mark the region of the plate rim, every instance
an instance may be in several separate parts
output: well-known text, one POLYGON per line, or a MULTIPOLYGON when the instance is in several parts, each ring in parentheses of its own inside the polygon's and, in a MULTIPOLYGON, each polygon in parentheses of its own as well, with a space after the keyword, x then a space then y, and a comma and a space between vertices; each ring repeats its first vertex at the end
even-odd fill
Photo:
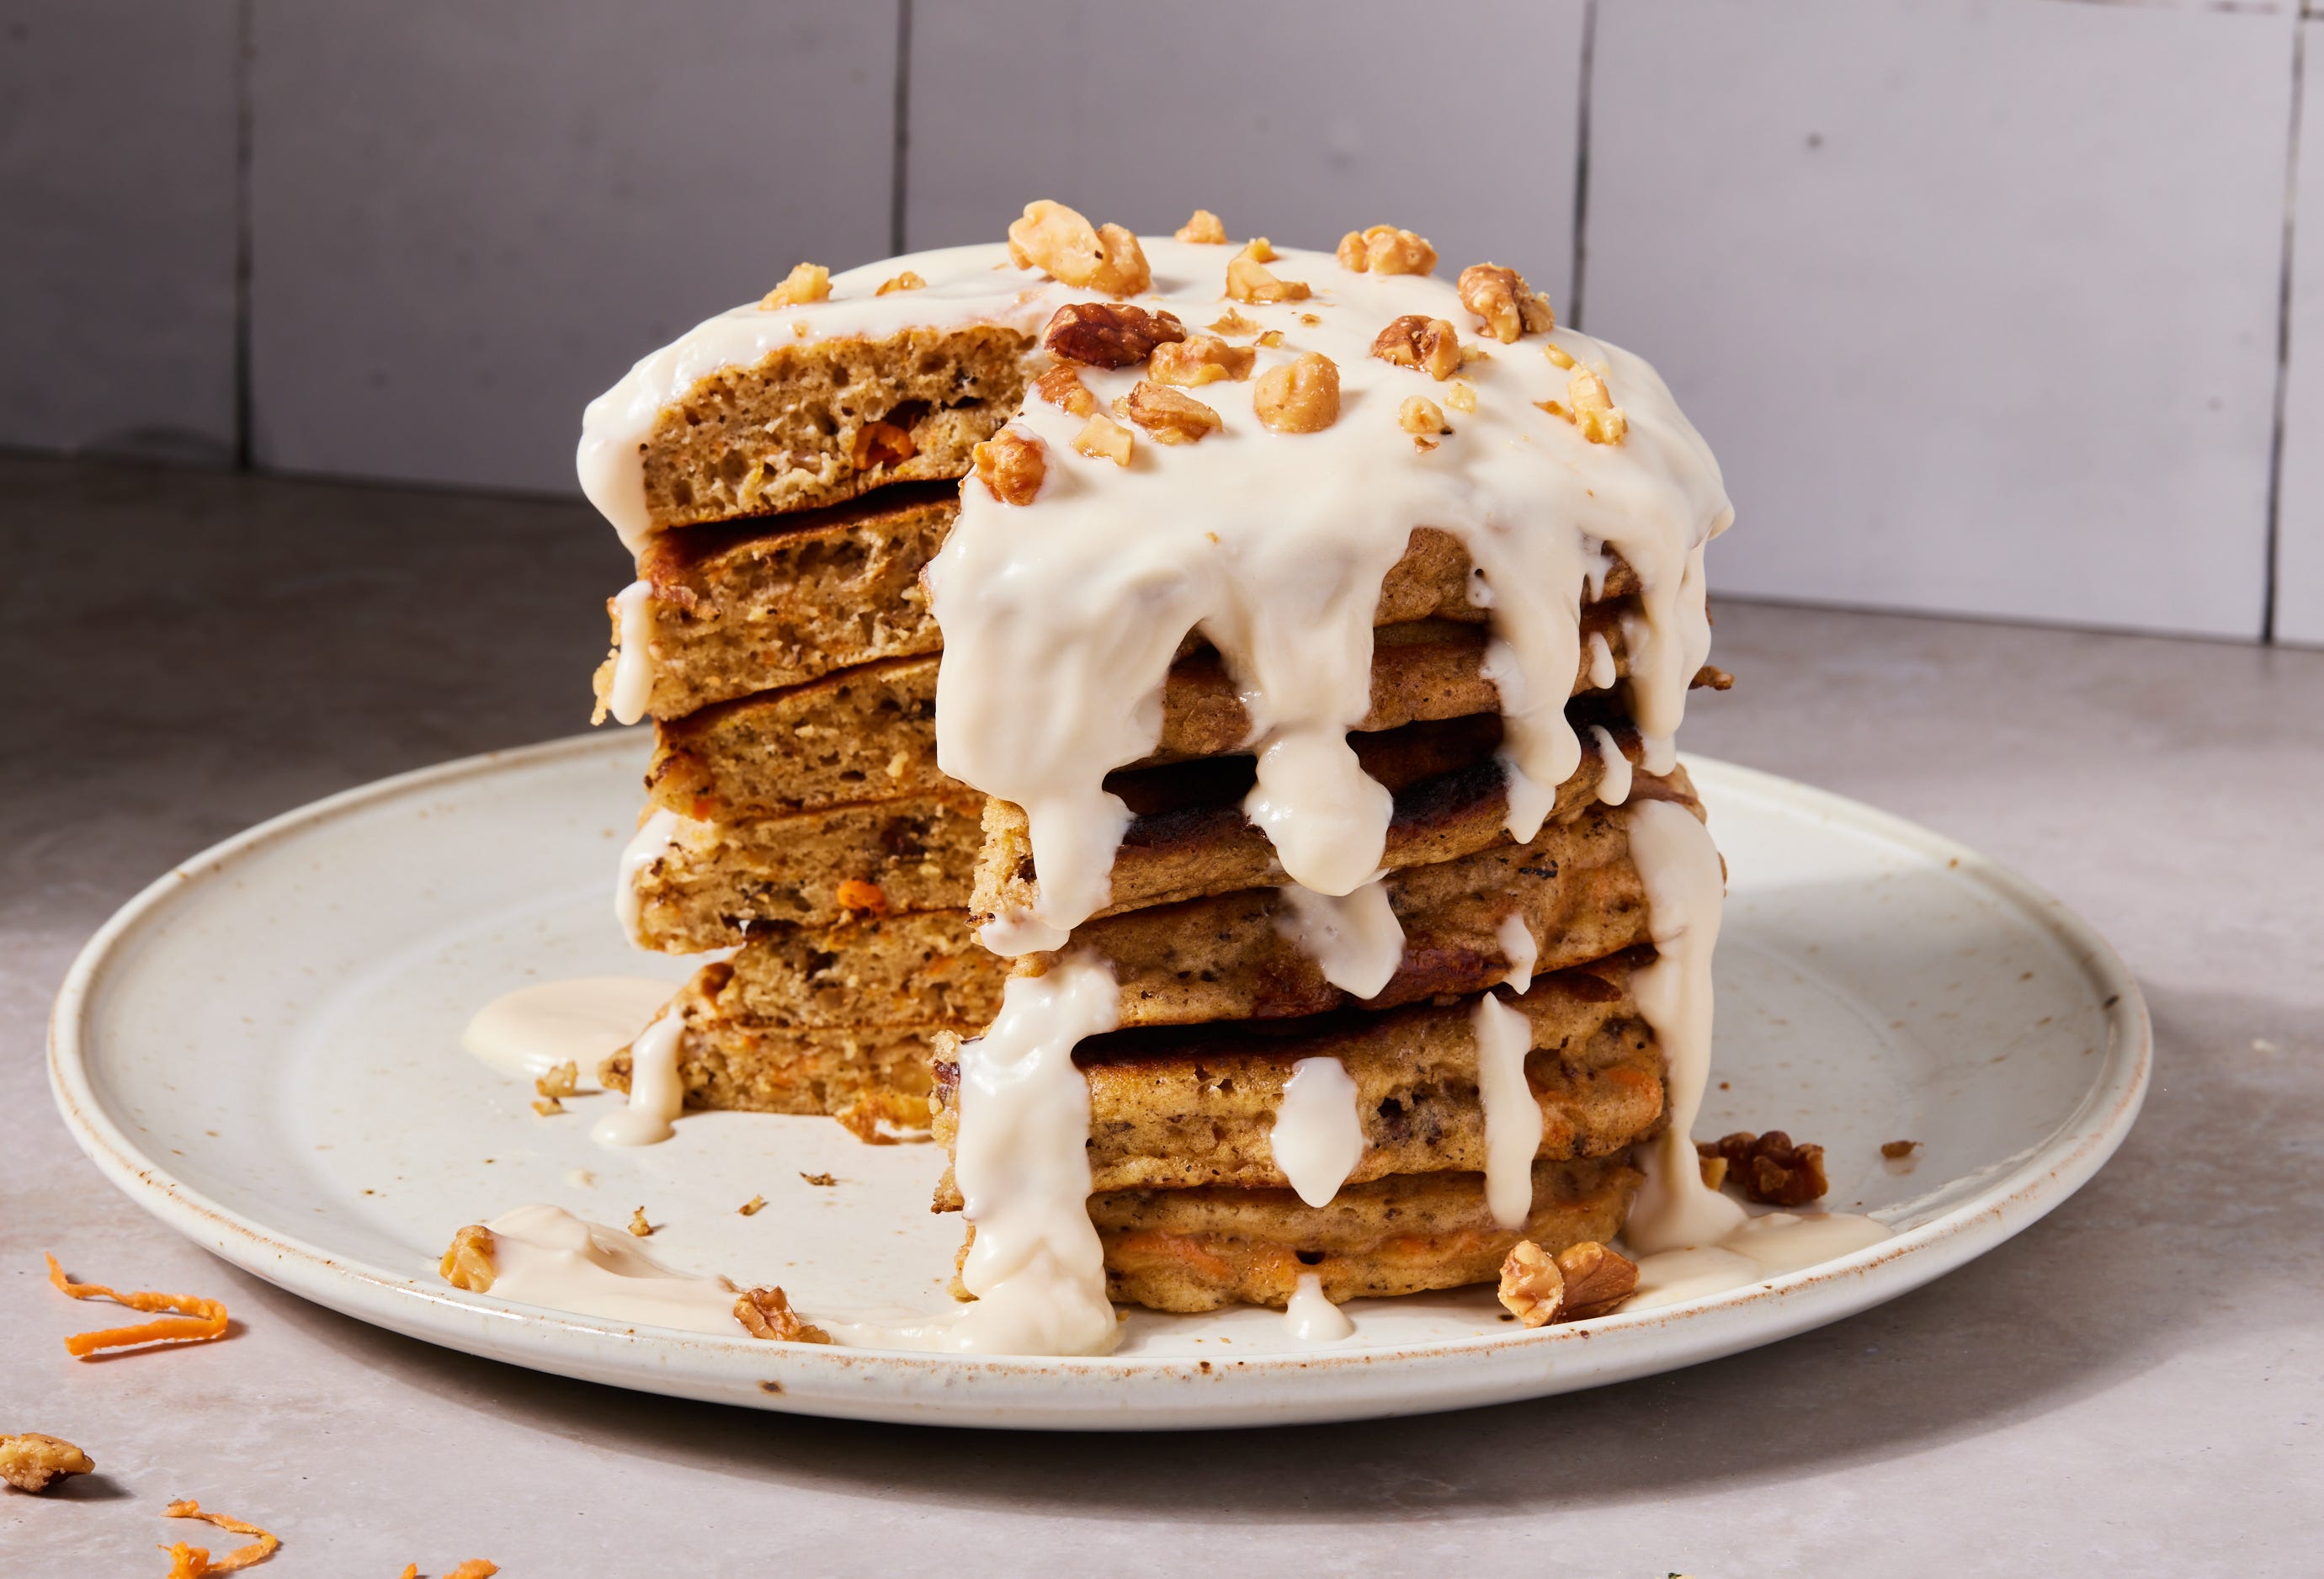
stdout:
POLYGON ((1907 1292, 1971 1260, 2046 1215, 2104 1166, 2136 1121, 2152 1076, 2153 1024, 2138 983, 2110 943, 2073 909, 2013 869, 1946 836, 1873 806, 1776 774, 1692 753, 1683 758, 1714 806, 1721 790, 1813 814, 1907 847, 1988 888, 2067 946, 2105 1020, 2106 1054, 2070 1117, 1983 1189, 1925 1223, 1858 1252, 1720 1295, 1578 1325, 1405 1345, 1208 1360, 1187 1356, 967 1356, 792 1344, 636 1326, 426 1286, 250 1219, 185 1184, 143 1150, 106 1110, 93 1078, 89 1017, 140 930, 243 858, 319 824, 450 782, 636 748, 640 731, 574 735, 464 757, 364 783, 280 813, 172 865, 109 916, 72 961, 51 1011, 48 1044, 51 1090, 69 1133, 113 1185, 166 1225, 241 1269, 326 1307, 431 1344, 562 1375, 685 1397, 845 1417, 1011 1428, 1195 1428, 1379 1417, 1523 1399, 1681 1368, 1816 1327, 1907 1292), (1513 1371, 1491 1387, 1431 1388, 1431 1372, 1465 1367, 1513 1371), (1238 1381, 1258 1397, 1229 1399, 1184 1383, 1229 1381, 1291 1380, 1302 1393, 1238 1381), (1647 1335, 1674 1327, 1692 1341, 1656 1353, 1647 1335), (1154 1397, 1121 1398, 1120 1389, 1159 1381, 1154 1397), (1598 1351, 1575 1371, 1565 1363, 1593 1340, 1598 1351), (1407 1385, 1366 1385, 1384 1373, 1407 1377, 1407 1385), (1116 1384, 1073 1397, 1081 1380, 1116 1384))

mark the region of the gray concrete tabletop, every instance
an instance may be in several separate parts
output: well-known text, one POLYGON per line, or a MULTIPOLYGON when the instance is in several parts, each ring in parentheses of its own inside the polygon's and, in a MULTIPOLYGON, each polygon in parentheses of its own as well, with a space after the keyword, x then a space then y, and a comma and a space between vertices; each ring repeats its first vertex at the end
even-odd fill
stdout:
POLYGON ((385 773, 579 729, 624 557, 582 504, 0 459, 0 670, 14 695, 0 762, 0 1431, 42 1430, 78 1442, 100 1470, 40 1499, 0 1489, 0 1574, 161 1575, 175 1497, 263 1522, 285 1540, 264 1574, 389 1576, 484 1556, 510 1575, 1231 1571, 1585 1573, 1596 1575, 2314 1574, 2324 1542, 2324 653, 1722 602, 1715 655, 1741 682, 1690 710, 1689 748, 1808 780, 1917 819, 2015 866, 2095 921, 2138 973, 2158 1026, 2156 1077, 2139 1126, 2098 1179, 2023 1235, 1932 1285, 1835 1325, 1726 1360, 1596 1391, 1454 1414, 1329 1427, 1101 1438, 842 1424, 672 1400, 555 1378, 432 1348, 323 1310, 212 1259, 116 1194, 78 1151, 50 1103, 43 1059, 48 1004, 75 952, 114 909, 170 864, 274 812, 385 773), (219 1294, 240 1325, 226 1342, 83 1363, 60 1344, 92 1314, 47 1287, 44 1248, 91 1276, 219 1294))

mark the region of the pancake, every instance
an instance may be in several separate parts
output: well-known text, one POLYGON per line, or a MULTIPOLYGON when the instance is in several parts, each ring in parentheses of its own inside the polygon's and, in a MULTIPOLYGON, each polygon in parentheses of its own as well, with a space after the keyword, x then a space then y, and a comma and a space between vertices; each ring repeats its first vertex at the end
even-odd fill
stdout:
MULTIPOLYGON (((1358 1183, 1397 1174, 1482 1168, 1486 1156, 1470 1000, 1376 1012, 1347 1011, 1305 1020, 1121 1030, 1079 1043, 1073 1057, 1089 1083, 1092 1189, 1286 1187, 1269 1135, 1296 1061, 1316 1057, 1337 1057, 1352 1080, 1366 1149, 1348 1178, 1358 1183)), ((1539 1157, 1608 1157, 1657 1130, 1663 1119, 1662 1052, 1628 992, 1632 956, 1539 978, 1514 1002, 1530 1030, 1526 1076, 1544 1119, 1539 1157)), ((958 1033, 938 1036, 935 1056, 935 1137, 950 1150, 958 1126, 958 1033)), ((937 1210, 958 1210, 963 1203, 948 1169, 936 1187, 937 1210)))

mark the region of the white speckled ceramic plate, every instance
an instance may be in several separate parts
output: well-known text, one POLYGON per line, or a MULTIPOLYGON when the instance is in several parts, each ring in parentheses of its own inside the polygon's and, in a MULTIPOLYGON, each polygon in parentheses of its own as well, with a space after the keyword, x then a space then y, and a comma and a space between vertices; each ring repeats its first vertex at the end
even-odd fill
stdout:
POLYGON ((549 1371, 676 1395, 836 1416, 1001 1427, 1131 1428, 1252 1425, 1429 1411, 1553 1393, 1687 1365, 1798 1333, 1910 1290, 2024 1229, 2100 1167, 2134 1122, 2148 1076, 2149 1021, 2127 971, 2087 924, 2014 875, 1920 828, 1794 783, 1706 761, 1691 762, 1731 874, 1719 974, 1718 1069, 1701 1132, 1780 1125, 1827 1146, 1833 1208, 1871 1211, 1900 1232, 1876 1249, 1693 1304, 1529 1333, 1502 1321, 1490 1291, 1350 1305, 1356 1337, 1333 1348, 1301 1349, 1271 1311, 1130 1317, 1120 1353, 1103 1360, 975 1359, 727 1340, 576 1317, 451 1289, 434 1265, 455 1228, 537 1199, 614 1223, 641 1204, 659 1224, 650 1251, 677 1268, 784 1286, 801 1307, 943 1306, 960 1223, 926 1209, 939 1156, 929 1146, 862 1148, 825 1119, 691 1114, 665 1145, 612 1152, 586 1137, 595 1096, 549 1120, 530 1111, 530 1090, 477 1064, 458 1045, 468 1015, 497 994, 531 981, 604 974, 684 974, 683 963, 633 954, 611 914, 615 857, 634 818, 645 742, 637 734, 601 735, 453 763, 336 797, 262 826, 169 873, 123 910, 91 942, 64 983, 51 1024, 52 1086, 82 1148, 138 1204, 228 1260, 321 1304, 411 1336, 549 1371), (1896 1138, 1922 1141, 1912 1172, 1894 1172, 1877 1149, 1896 1138), (762 1193, 770 1207, 746 1219, 734 1207, 762 1193))

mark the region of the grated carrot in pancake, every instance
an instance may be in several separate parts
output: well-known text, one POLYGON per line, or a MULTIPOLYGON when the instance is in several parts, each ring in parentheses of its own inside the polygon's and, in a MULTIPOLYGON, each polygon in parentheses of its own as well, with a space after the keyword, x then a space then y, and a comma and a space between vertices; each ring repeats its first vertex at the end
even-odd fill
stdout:
POLYGON ((76 1299, 104 1298, 141 1312, 171 1311, 178 1314, 141 1324, 69 1335, 64 1340, 69 1354, 83 1358, 99 1351, 153 1343, 186 1343, 208 1341, 225 1335, 228 1324, 227 1311, 221 1302, 189 1296, 142 1291, 122 1293, 104 1286, 69 1281, 53 1254, 46 1254, 50 1280, 59 1290, 76 1299))
POLYGON ((278 1537, 257 1526, 227 1516, 204 1511, 196 1501, 189 1499, 171 1502, 164 1510, 164 1517, 200 1519, 233 1533, 254 1537, 254 1541, 213 1562, 207 1549, 180 1541, 162 1549, 171 1555, 173 1564, 166 1579, 201 1579, 238 1571, 267 1559, 281 1545, 278 1537))

